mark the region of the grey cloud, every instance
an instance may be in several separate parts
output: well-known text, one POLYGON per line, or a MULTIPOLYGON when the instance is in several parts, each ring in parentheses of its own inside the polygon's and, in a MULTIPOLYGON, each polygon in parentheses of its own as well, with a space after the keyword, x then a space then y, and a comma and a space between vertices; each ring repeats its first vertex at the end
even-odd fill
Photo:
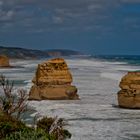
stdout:
POLYGON ((63 23, 63 18, 59 16, 54 16, 53 18, 53 22, 57 24, 59 24, 63 23))
POLYGON ((0 1, 0 6, 4 5, 3 4, 3 1, 0 1))
POLYGON ((12 19, 14 16, 14 11, 11 10, 7 11, 2 11, 1 9, 0 14, 0 21, 7 21, 12 20, 12 19))
POLYGON ((25 28, 25 31, 33 31, 33 30, 37 32, 38 33, 49 31, 58 30, 64 31, 69 30, 83 30, 87 31, 94 30, 99 30, 100 32, 107 30, 109 25, 105 25, 107 26, 102 28, 97 28, 97 25, 101 27, 103 23, 109 21, 112 17, 111 10, 119 7, 121 3, 139 2, 140 0, 87 0, 0 0, 0 25, 2 20, 3 22, 1 23, 8 25, 10 19, 10 26, 7 27, 11 28, 9 27, 14 26, 21 28, 25 28))

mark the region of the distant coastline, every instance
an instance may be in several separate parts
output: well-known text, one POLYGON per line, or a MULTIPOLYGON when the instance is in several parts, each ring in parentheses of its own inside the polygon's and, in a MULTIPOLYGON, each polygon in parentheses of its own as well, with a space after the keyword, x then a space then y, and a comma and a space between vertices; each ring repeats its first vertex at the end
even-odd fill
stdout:
POLYGON ((41 50, 29 49, 17 47, 8 47, 0 46, 0 55, 4 55, 8 56, 11 59, 38 59, 52 57, 56 57, 69 56, 73 56, 84 55, 80 52, 72 50, 60 49, 43 50, 41 50))

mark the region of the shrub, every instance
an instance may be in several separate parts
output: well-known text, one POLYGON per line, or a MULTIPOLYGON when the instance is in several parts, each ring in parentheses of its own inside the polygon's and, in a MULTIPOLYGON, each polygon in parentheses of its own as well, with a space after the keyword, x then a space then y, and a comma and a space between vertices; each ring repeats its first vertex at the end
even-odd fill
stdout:
POLYGON ((21 131, 25 129, 32 129, 28 127, 23 123, 24 122, 18 121, 10 116, 4 115, 6 114, 1 114, 0 117, 0 138, 5 137, 5 136, 17 131, 21 131))
POLYGON ((17 132, 11 134, 7 136, 6 136, 5 140, 55 140, 49 136, 50 135, 46 133, 42 130, 41 132, 41 130, 35 131, 37 130, 32 130, 28 131, 27 130, 23 131, 17 132))
POLYGON ((46 132, 49 132, 52 124, 53 124, 54 120, 54 118, 49 117, 51 118, 45 117, 43 117, 43 118, 37 121, 37 129, 42 129, 46 132))
POLYGON ((63 140, 67 138, 71 138, 71 135, 69 131, 64 129, 63 128, 64 124, 64 120, 60 118, 55 117, 55 118, 48 117, 44 117, 38 121, 37 124, 37 129, 41 129, 45 131, 46 133, 50 133, 49 134, 54 136, 56 140, 63 140))
POLYGON ((1 75, 0 78, 0 85, 3 91, 3 96, 0 97, 0 110, 9 116, 12 116, 16 118, 16 119, 20 119, 21 114, 22 114, 27 111, 28 111, 27 104, 27 96, 25 91, 23 90, 19 90, 18 92, 18 96, 16 96, 12 93, 13 87, 13 82, 10 82, 7 78, 6 80, 5 76, 1 75))
POLYGON ((56 140, 54 136, 49 134, 49 133, 46 132, 42 129, 36 129, 29 127, 27 127, 24 123, 13 118, 9 116, 5 115, 0 115, 0 139, 3 140, 56 140))

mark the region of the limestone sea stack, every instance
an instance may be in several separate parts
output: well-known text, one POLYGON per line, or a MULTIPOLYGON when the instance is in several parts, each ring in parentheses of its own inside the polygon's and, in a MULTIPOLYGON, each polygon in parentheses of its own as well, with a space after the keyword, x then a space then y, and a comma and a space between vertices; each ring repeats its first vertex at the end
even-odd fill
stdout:
POLYGON ((0 67, 10 67, 9 60, 9 58, 8 57, 4 55, 0 55, 0 67))
POLYGON ((128 74, 124 76, 121 80, 120 85, 121 90, 118 93, 118 103, 120 107, 129 108, 135 109, 136 108, 140 108, 140 71, 135 71, 137 72, 128 72, 128 74))
POLYGON ((71 85, 72 81, 72 76, 64 59, 60 58, 55 58, 57 59, 52 59, 38 65, 38 66, 35 77, 32 79, 34 85, 32 86, 30 91, 29 94, 29 100, 54 100, 75 99, 79 99, 77 92, 77 88, 75 86, 71 85))

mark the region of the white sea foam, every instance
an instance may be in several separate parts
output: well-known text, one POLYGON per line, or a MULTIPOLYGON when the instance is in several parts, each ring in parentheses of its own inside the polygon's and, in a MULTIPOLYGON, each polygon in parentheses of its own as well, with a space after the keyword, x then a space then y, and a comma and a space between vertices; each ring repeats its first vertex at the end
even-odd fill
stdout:
POLYGON ((124 71, 128 72, 126 71, 135 71, 139 70, 139 68, 135 66, 117 66, 119 67, 115 67, 114 70, 124 71))
POLYGON ((101 77, 108 78, 109 79, 116 80, 120 81, 123 75, 122 73, 109 73, 105 72, 107 73, 101 73, 101 77))
POLYGON ((24 83, 28 83, 27 84, 32 82, 32 80, 25 80, 24 83))

